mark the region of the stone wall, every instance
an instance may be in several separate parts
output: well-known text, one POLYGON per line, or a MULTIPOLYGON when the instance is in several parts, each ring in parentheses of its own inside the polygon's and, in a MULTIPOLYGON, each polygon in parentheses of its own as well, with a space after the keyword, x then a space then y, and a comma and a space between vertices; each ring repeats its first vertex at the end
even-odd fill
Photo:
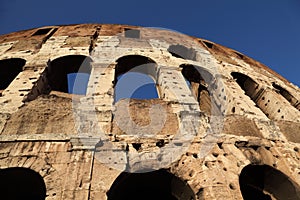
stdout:
MULTIPOLYGON (((18 32, 0 36, 0 68, 12 67, 7 60, 22 59, 26 61, 21 71, 6 88, 0 88, 0 190, 2 195, 12 195, 9 191, 23 194, 30 191, 18 189, 23 187, 20 181, 8 181, 7 169, 17 169, 32 170, 40 175, 46 186, 46 199, 118 199, 123 196, 139 199, 147 199, 147 191, 156 198, 195 199, 300 199, 300 146, 299 142, 300 120, 300 89, 262 64, 236 51, 212 42, 166 30, 161 30, 123 25, 81 24, 64 26, 52 26, 18 32), (154 80, 159 98, 147 100, 141 99, 123 99, 116 102, 114 98, 118 73, 133 70, 133 63, 144 59, 153 64, 139 70, 146 71, 154 80), (91 67, 85 95, 71 94, 54 89, 53 80, 57 85, 66 80, 66 75, 81 70, 67 65, 56 70, 55 61, 63 62, 66 57, 73 59, 77 56, 85 56, 85 60, 91 67), (181 73, 189 66, 195 66, 202 78, 196 77, 194 72, 181 73), (120 65, 120 57, 130 64, 125 68, 120 65), (258 174, 256 178, 250 179, 252 173, 258 174), (164 183, 158 188, 158 182, 164 183)), ((2 80, 8 78, 0 74, 2 80)))

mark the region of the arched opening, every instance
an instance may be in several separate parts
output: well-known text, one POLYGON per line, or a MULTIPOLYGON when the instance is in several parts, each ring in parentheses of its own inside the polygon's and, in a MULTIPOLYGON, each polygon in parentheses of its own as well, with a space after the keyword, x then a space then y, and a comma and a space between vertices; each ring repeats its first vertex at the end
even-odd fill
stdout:
POLYGON ((249 165, 244 167, 239 177, 240 189, 242 193, 244 200, 251 200, 255 199, 264 200, 284 200, 288 199, 293 200, 300 200, 300 190, 299 186, 283 173, 276 169, 270 166, 266 165, 249 165))
POLYGON ((234 79, 236 79, 236 81, 239 85, 245 92, 245 94, 251 98, 255 103, 257 99, 259 93, 258 92, 259 85, 252 79, 248 76, 244 74, 237 72, 232 72, 231 74, 234 79))
POLYGON ((196 51, 192 48, 188 48, 182 45, 176 44, 178 45, 173 45, 169 46, 168 51, 173 56, 179 58, 185 59, 192 60, 196 61, 196 51))
POLYGON ((208 41, 202 40, 201 40, 205 45, 207 47, 210 49, 212 49, 214 45, 213 43, 208 41))
POLYGON ((107 191, 108 200, 121 200, 125 199, 138 200, 142 199, 147 200, 151 200, 155 199, 162 200, 178 200, 185 199, 194 200, 195 198, 194 193, 188 184, 179 178, 165 170, 159 170, 151 172, 143 173, 131 173, 123 172, 115 181, 108 192, 107 191))
POLYGON ((212 110, 217 107, 215 107, 214 102, 212 102, 212 97, 210 94, 209 90, 209 86, 212 82, 213 81, 213 77, 209 72, 202 68, 201 67, 192 65, 185 64, 180 66, 182 69, 182 73, 187 83, 190 88, 192 93, 197 101, 198 101, 200 106, 200 110, 210 115, 213 113, 217 114, 213 111, 212 113, 212 110))
POLYGON ((86 94, 87 86, 89 78, 91 71, 91 64, 92 60, 88 57, 80 55, 71 55, 67 56, 61 57, 50 62, 48 66, 47 75, 48 81, 52 91, 53 90, 68 93, 84 95, 86 94))
POLYGON ((0 60, 0 91, 6 89, 9 85, 23 69, 24 64, 25 66, 26 60, 18 58, 12 58, 10 59, 0 60))
POLYGON ((21 199, 40 200, 44 200, 46 196, 46 187, 42 177, 41 178, 40 174, 30 169, 22 168, 15 168, 0 169, 0 193, 1 199, 17 200, 21 199))
POLYGON ((297 109, 300 110, 300 102, 292 95, 285 89, 275 83, 272 83, 272 85, 275 89, 277 93, 281 94, 289 103, 297 109))
POLYGON ((156 77, 157 67, 155 62, 149 58, 143 56, 135 55, 131 55, 122 57, 117 60, 117 64, 115 70, 115 102, 123 98, 149 99, 158 98, 158 93, 156 87, 156 77))

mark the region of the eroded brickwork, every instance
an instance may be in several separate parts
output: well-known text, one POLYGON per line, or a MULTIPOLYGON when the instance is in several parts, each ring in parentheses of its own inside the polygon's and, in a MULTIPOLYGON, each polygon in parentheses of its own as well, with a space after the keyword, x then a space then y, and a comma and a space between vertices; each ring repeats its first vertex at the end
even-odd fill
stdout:
MULTIPOLYGON (((46 187, 45 196, 36 199, 119 199, 123 197, 135 199, 159 198, 164 199, 300 199, 300 89, 262 64, 240 53, 209 41, 184 35, 171 31, 121 25, 81 24, 65 26, 52 26, 18 32, 0 36, 0 72, 7 67, 13 68, 11 60, 21 59, 25 61, 20 70, 7 87, 0 89, 0 177, 1 186, 16 187, 10 190, 0 188, 1 194, 10 195, 8 191, 15 191, 22 194, 27 192, 19 189, 14 182, 6 184, 9 169, 25 169, 32 170, 40 175, 46 187), (151 100, 129 99, 114 100, 117 76, 145 63, 143 70, 154 80, 159 97, 151 100), (90 73, 85 95, 66 93, 67 74, 79 72, 74 60, 77 55, 85 59, 86 65, 85 72, 90 73), (144 170, 152 174, 141 176, 131 174, 144 170), (160 189, 154 187, 159 182, 163 183, 160 189), (257 174, 257 178, 251 179, 253 174, 257 174), (199 72, 198 76, 193 69, 199 72)), ((6 76, 0 74, 1 80, 6 80, 6 76)), ((37 191, 43 186, 35 185, 37 191)))

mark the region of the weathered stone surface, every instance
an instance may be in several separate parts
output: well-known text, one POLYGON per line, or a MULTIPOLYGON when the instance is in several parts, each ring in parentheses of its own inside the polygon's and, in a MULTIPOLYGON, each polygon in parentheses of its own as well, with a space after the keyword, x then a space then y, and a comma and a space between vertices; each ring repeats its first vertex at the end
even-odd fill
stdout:
POLYGON ((47 133, 58 134, 62 133, 69 134, 76 134, 75 125, 72 108, 72 99, 52 95, 50 96, 42 96, 37 98, 36 100, 25 103, 18 111, 12 114, 9 120, 7 120, 6 125, 2 133, 3 134, 12 135, 17 134, 40 134, 47 133))
MULTIPOLYGON (((167 183, 159 193, 159 198, 170 195, 176 199, 241 199, 248 195, 266 195, 270 199, 300 199, 300 130, 299 121, 300 89, 296 87, 264 65, 236 51, 209 41, 180 34, 166 30, 150 29, 133 26, 101 24, 79 24, 75 25, 43 27, 0 36, 0 60, 19 58, 26 60, 21 72, 13 79, 7 88, 0 88, 0 180, 1 186, 9 183, 5 177, 9 170, 35 171, 45 185, 45 195, 41 199, 53 200, 58 199, 112 199, 119 195, 138 195, 139 199, 150 198, 159 183, 167 183), (158 92, 159 99, 122 99, 116 102, 115 97, 118 72, 126 72, 136 66, 134 60, 139 56, 147 59, 145 63, 154 63, 155 68, 146 70, 153 79, 158 92), (70 62, 65 66, 63 62, 57 70, 53 65, 57 60, 71 56, 79 55, 90 61, 90 71, 83 67, 90 76, 87 86, 86 95, 67 94, 67 74, 78 72, 81 63, 70 62), (125 66, 120 66, 117 59, 131 56, 130 62, 125 66), (198 71, 201 77, 197 77, 193 74, 182 72, 189 66, 198 71), (129 37, 123 31, 132 31, 135 33, 129 37), (180 56, 180 49, 189 50, 180 56), (152 171, 160 173, 157 177, 152 171), (133 187, 136 193, 130 193, 133 187)), ((14 194, 19 192, 17 184, 23 182, 19 180, 13 185, 7 185, 14 194)), ((0 83, 7 78, 0 73, 0 83)), ((6 191, 0 187, 0 193, 4 195, 6 191)), ((42 191, 43 185, 34 187, 42 191)), ((27 181, 35 178, 28 175, 27 181)))

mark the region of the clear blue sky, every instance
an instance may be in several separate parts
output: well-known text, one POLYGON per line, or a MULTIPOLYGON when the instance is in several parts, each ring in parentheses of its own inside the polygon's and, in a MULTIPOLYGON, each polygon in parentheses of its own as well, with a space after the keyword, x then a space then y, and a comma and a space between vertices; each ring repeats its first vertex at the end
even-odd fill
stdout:
POLYGON ((47 25, 74 24, 75 23, 105 23, 139 25, 149 27, 161 27, 175 30, 186 34, 204 38, 239 51, 263 63, 282 75, 300 87, 300 0, 204 0, 167 1, 161 0, 136 1, 122 0, 98 0, 94 1, 90 0, 79 1, 55 0, 48 1, 36 0, 0 0, 0 34, 47 25))

